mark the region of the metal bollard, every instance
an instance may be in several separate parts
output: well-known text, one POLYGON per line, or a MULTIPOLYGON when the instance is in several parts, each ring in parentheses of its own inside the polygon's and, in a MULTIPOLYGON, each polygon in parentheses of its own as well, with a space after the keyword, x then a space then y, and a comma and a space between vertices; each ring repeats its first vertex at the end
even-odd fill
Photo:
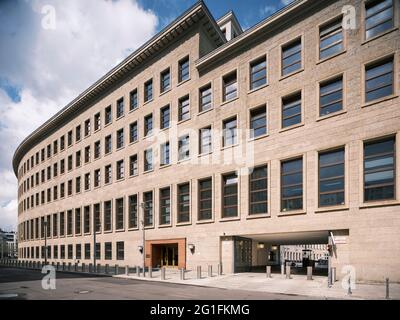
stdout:
POLYGON ((286 279, 290 279, 291 277, 291 269, 290 265, 287 265, 286 268, 286 279))
POLYGON ((266 266, 266 276, 267 278, 271 278, 271 266, 266 266))
POLYGON ((129 275, 129 267, 127 264, 125 267, 125 275, 129 276, 127 275, 129 275))
POLYGON ((197 279, 201 279, 201 266, 197 266, 197 279))
POLYGON ((152 278, 152 268, 150 265, 148 268, 148 277, 151 278, 152 278))
POLYGON ((140 267, 138 266, 135 267, 136 275, 138 277, 140 277, 140 267))
POLYGON ((212 265, 208 265, 208 277, 212 277, 213 276, 212 273, 212 265))
POLYGON ((222 264, 218 264, 217 268, 217 272, 218 276, 221 276, 222 274, 222 264))
POLYGON ((387 278, 385 279, 386 285, 386 298, 387 300, 390 299, 389 292, 389 278, 387 278))
POLYGON ((307 268, 307 280, 313 280, 312 275, 312 268, 313 267, 309 266, 307 268))
POLYGON ((117 263, 115 266, 115 270, 114 274, 117 275, 119 274, 119 267, 117 263))
POLYGON ((147 277, 146 276, 146 268, 145 265, 142 269, 143 274, 143 278, 147 277))
POLYGON ((185 280, 185 270, 186 269, 182 268, 180 270, 180 280, 185 280))
POLYGON ((105 273, 108 274, 109 272, 109 264, 106 264, 105 267, 105 273))
POLYGON ((165 267, 162 267, 161 270, 161 280, 165 280, 166 275, 166 271, 165 267))

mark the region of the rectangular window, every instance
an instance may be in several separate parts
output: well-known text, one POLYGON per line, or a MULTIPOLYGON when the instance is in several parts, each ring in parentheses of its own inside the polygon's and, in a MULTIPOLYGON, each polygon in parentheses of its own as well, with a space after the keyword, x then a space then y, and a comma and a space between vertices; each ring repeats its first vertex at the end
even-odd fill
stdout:
POLYGON ((85 137, 89 136, 91 132, 91 120, 89 119, 87 119, 84 124, 84 133, 85 137))
POLYGON ((394 77, 393 66, 393 57, 389 58, 379 62, 370 64, 366 66, 365 73, 365 101, 367 102, 382 98, 386 96, 391 96, 394 92, 393 82, 394 77))
POLYGON ((235 71, 223 77, 223 102, 228 101, 237 97, 238 84, 237 83, 237 72, 235 71))
POLYGON ((89 163, 91 159, 91 152, 90 145, 86 147, 85 146, 84 153, 84 157, 85 159, 84 158, 85 163, 89 163))
POLYGON ((72 225, 73 219, 73 214, 72 210, 68 210, 67 213, 67 235, 72 235, 73 231, 73 223, 72 225))
POLYGON ((118 260, 124 260, 124 242, 122 241, 118 241, 120 242, 116 242, 117 257, 115 258, 118 260))
POLYGON ((292 126, 301 123, 302 119, 302 112, 301 108, 302 100, 302 95, 301 91, 298 92, 292 95, 282 98, 282 128, 284 128, 292 126))
POLYGON ((90 243, 86 243, 84 246, 85 250, 84 248, 85 252, 85 260, 90 260, 91 258, 91 256, 90 243))
POLYGON ((137 109, 138 107, 138 93, 137 89, 135 89, 130 92, 130 109, 131 111, 137 109))
POLYGON ((222 192, 223 196, 222 211, 222 218, 234 217, 238 216, 238 177, 236 173, 229 174, 223 175, 223 185, 222 192))
POLYGON ((144 136, 147 136, 152 134, 153 128, 153 117, 151 113, 144 118, 144 136))
POLYGON ((178 141, 178 159, 179 161, 187 159, 190 157, 190 139, 188 133, 187 135, 180 137, 178 141))
POLYGON ((286 161, 281 162, 281 211, 299 210, 303 208, 303 159, 301 158, 292 160, 286 161))
POLYGON ((129 137, 129 142, 132 143, 137 141, 138 139, 138 125, 136 120, 135 122, 134 122, 130 124, 129 137))
POLYGON ((115 212, 115 216, 116 230, 120 230, 124 229, 124 199, 122 198, 120 198, 115 200, 115 207, 116 205, 115 212))
POLYGON ((75 235, 81 234, 81 210, 80 208, 76 208, 75 211, 75 235))
POLYGON ((163 129, 169 128, 170 124, 170 106, 168 105, 161 108, 160 113, 160 128, 163 129))
POLYGON ((130 161, 129 172, 130 176, 134 176, 138 174, 138 163, 137 154, 130 156, 130 161))
POLYGON ((67 185, 67 190, 68 196, 71 196, 72 195, 73 187, 73 182, 72 180, 68 180, 67 185))
POLYGON ((111 260, 112 258, 112 243, 110 242, 105 242, 104 245, 104 250, 105 256, 104 254, 105 260, 111 260))
POLYGON ((180 98, 178 104, 178 119, 179 121, 183 121, 189 119, 190 117, 190 101, 189 96, 185 96, 185 97, 180 98))
POLYGON ((109 136, 105 137, 105 154, 107 154, 111 153, 112 149, 112 137, 111 135, 107 135, 109 136))
POLYGON ((76 188, 75 192, 77 193, 80 193, 81 191, 81 177, 79 176, 80 177, 76 177, 75 184, 75 190, 76 188))
POLYGON ((199 103, 200 109, 199 107, 199 112, 203 112, 208 110, 212 108, 212 87, 211 83, 199 89, 199 103))
POLYGON ((101 207, 100 203, 98 203, 93 205, 93 214, 95 221, 95 231, 97 232, 101 232, 101 207))
POLYGON ((51 156, 51 147, 50 143, 47 147, 47 158, 50 158, 51 156))
POLYGON ((153 80, 151 79, 144 84, 144 101, 147 102, 152 100, 153 98, 153 80))
POLYGON ((395 180, 396 176, 395 171, 396 162, 395 155, 395 137, 391 137, 382 140, 369 142, 364 143, 364 201, 385 200, 395 199, 395 180))
POLYGON ((149 171, 153 170, 153 154, 152 149, 148 149, 144 151, 144 171, 149 171))
POLYGON ((250 110, 250 136, 251 138, 255 138, 266 134, 267 133, 266 112, 266 107, 264 104, 264 106, 250 110))
POLYGON ((110 201, 105 201, 104 204, 104 231, 111 231, 112 229, 112 202, 110 201))
POLYGON ((236 116, 234 117, 223 121, 223 147, 234 145, 238 143, 237 138, 237 120, 236 116))
POLYGON ((171 223, 171 207, 170 190, 170 186, 166 188, 160 189, 160 225, 167 225, 171 223))
POLYGON ((129 218, 128 216, 129 222, 129 228, 137 228, 138 226, 138 201, 136 193, 135 195, 133 195, 129 196, 129 218))
POLYGON ((75 166, 77 167, 81 166, 81 151, 77 151, 76 154, 75 159, 75 163, 76 161, 75 166))
POLYGON ((73 258, 73 245, 71 244, 70 243, 67 247, 67 258, 70 260, 74 259, 73 258))
MULTIPOLYGON (((65 137, 64 135, 60 137, 60 151, 63 151, 65 148, 65 137)), ((38 164, 38 155, 37 153, 36 160, 36 164, 38 164)))
POLYGON ((84 219, 83 217, 84 225, 84 233, 86 234, 90 233, 91 226, 90 220, 91 222, 90 211, 90 206, 85 206, 84 209, 84 219))
POLYGON ((81 125, 79 125, 76 127, 75 136, 76 142, 80 141, 81 139, 81 125))
POLYGON ((65 214, 64 212, 60 212, 60 236, 65 236, 65 214))
POLYGON ((65 183, 61 183, 60 186, 60 198, 64 198, 65 194, 65 183))
POLYGON ((101 243, 96 243, 95 246, 95 251, 96 259, 100 260, 101 258, 101 243))
POLYGON ((343 149, 320 153, 319 156, 319 206, 325 206, 344 205, 344 197, 345 185, 344 178, 345 176, 344 149, 343 149))
POLYGON ((342 22, 343 18, 341 15, 340 17, 331 22, 320 27, 319 34, 320 39, 319 42, 319 58, 322 59, 332 56, 343 51, 344 50, 343 41, 343 33, 342 22))
POLYGON ((263 57, 250 63, 250 90, 253 90, 262 86, 266 84, 267 82, 266 58, 265 56, 263 57))
POLYGON ((61 245, 60 248, 60 259, 65 259, 65 245, 61 245))
POLYGON ((123 116, 124 114, 124 101, 123 97, 121 98, 117 101, 116 108, 116 117, 117 119, 123 116))
MULTIPOLYGON (((72 144, 73 136, 73 132, 71 129, 67 134, 67 142, 68 146, 71 146, 72 144)), ((43 159, 42 160, 43 162, 43 159)))
POLYGON ((211 126, 207 126, 209 127, 202 128, 200 129, 199 134, 199 152, 200 154, 204 154, 211 153, 212 151, 212 133, 211 126))
POLYGON ((100 139, 98 142, 97 140, 94 144, 94 158, 97 159, 100 157, 101 151, 101 146, 100 139))
POLYGON ((343 76, 342 76, 320 83, 320 95, 319 99, 320 107, 320 116, 324 116, 341 110, 343 109, 343 76))
POLYGON ((261 166, 253 169, 249 177, 249 215, 256 214, 262 214, 268 212, 268 166, 261 166))
POLYGON ((301 38, 299 38, 283 46, 282 47, 282 69, 281 73, 283 77, 294 72, 302 68, 302 47, 301 38))
POLYGON ((170 83, 170 70, 169 68, 167 69, 161 73, 160 78, 160 91, 161 93, 165 92, 171 88, 170 83))
POLYGON ((111 183, 112 179, 112 169, 111 165, 107 165, 105 168, 105 180, 104 178, 105 184, 111 183))
POLYGON ((168 141, 160 146, 161 152, 161 158, 160 165, 163 166, 170 164, 170 145, 168 141))
POLYGON ((95 188, 100 186, 101 180, 101 174, 100 169, 96 169, 94 172, 94 186, 95 188))
POLYGON ((124 129, 122 128, 117 131, 116 137, 116 141, 117 149, 119 149, 123 147, 124 145, 124 129))
POLYGON ((94 130, 96 131, 100 129, 101 127, 101 116, 100 112, 96 114, 95 113, 94 120, 94 130))
POLYGON ((198 186, 198 202, 199 200, 198 207, 198 220, 207 220, 212 219, 212 177, 200 180, 199 179, 198 186))
POLYGON ((70 155, 68 157, 68 171, 72 170, 73 166, 73 157, 74 156, 70 155))
POLYGON ((75 258, 78 260, 82 259, 82 257, 81 244, 76 244, 75 251, 76 251, 75 258))
POLYGON ((153 193, 154 192, 151 191, 143 193, 144 211, 144 226, 152 226, 153 224, 153 193))
MULTIPOLYGON (((53 215, 53 237, 57 237, 58 235, 58 214, 56 213, 54 214, 53 215)), ((31 225, 33 229, 33 224, 31 224, 31 225)), ((32 221, 33 223, 33 220, 32 221)))
POLYGON ((58 245, 54 245, 53 247, 54 259, 58 259, 58 245))
MULTIPOLYGON (((55 140, 53 143, 53 154, 57 154, 58 152, 58 140, 55 140)), ((31 165, 33 168, 33 157, 31 160, 31 165)))
POLYGON ((107 125, 111 123, 112 121, 112 110, 111 106, 108 106, 105 110, 105 122, 104 120, 105 125, 107 125))
POLYGON ((91 178, 90 173, 86 173, 84 177, 84 185, 85 191, 89 190, 90 188, 91 182, 91 178))
POLYGON ((372 38, 387 31, 394 27, 394 15, 393 0, 371 0, 365 2, 365 38, 368 39, 372 38))
POLYGON ((183 59, 179 61, 178 71, 179 75, 179 82, 185 81, 189 79, 190 75, 190 67, 189 56, 188 56, 183 59))

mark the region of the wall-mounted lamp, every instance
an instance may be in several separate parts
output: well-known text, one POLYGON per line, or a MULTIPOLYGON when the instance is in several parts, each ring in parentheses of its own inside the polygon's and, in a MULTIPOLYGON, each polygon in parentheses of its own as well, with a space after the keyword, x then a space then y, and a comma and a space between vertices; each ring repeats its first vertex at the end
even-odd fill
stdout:
POLYGON ((258 249, 264 249, 265 245, 264 243, 258 243, 257 245, 258 249))
POLYGON ((191 253, 193 254, 195 249, 195 245, 193 244, 188 244, 188 247, 191 253))
POLYGON ((143 254, 143 246, 139 245, 138 248, 141 254, 142 252, 143 254))
POLYGON ((275 251, 276 250, 279 248, 275 245, 273 245, 272 247, 271 245, 271 250, 275 251))

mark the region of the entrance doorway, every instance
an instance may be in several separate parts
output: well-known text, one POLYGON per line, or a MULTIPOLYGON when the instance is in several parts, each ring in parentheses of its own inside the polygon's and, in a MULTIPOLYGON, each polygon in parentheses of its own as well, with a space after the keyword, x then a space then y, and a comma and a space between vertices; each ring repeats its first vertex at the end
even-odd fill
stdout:
POLYGON ((175 268, 186 268, 186 239, 182 238, 178 239, 152 240, 146 240, 146 266, 151 266, 154 268, 166 267, 175 268))
POLYGON ((178 244, 176 243, 177 244, 159 245, 160 249, 160 261, 159 263, 162 268, 162 266, 171 267, 177 267, 178 265, 178 244))

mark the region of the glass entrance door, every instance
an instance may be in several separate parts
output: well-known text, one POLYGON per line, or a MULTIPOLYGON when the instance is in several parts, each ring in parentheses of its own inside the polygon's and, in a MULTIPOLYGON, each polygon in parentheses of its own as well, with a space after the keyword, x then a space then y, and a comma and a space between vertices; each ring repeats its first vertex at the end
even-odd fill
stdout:
POLYGON ((161 266, 173 267, 177 267, 178 265, 178 245, 176 244, 172 244, 168 245, 162 245, 160 249, 161 249, 161 266))

